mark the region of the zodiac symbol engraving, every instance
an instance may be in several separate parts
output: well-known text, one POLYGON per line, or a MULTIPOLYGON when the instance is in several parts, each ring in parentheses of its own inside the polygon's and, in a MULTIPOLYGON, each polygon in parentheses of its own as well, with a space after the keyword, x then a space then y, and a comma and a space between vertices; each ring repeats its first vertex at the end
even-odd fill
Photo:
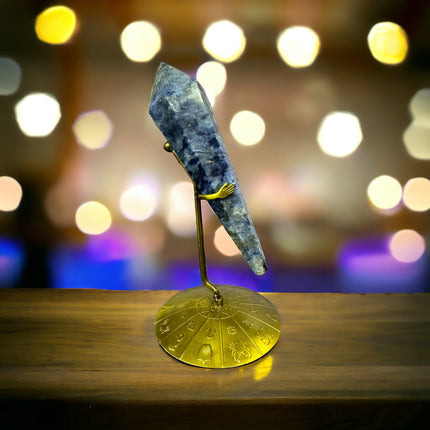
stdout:
POLYGON ((244 324, 249 328, 251 328, 254 324, 251 322, 247 320, 243 320, 242 323, 244 324))
POLYGON ((261 327, 257 330, 256 334, 257 338, 259 338, 262 342, 266 346, 270 344, 273 337, 273 334, 271 333, 267 333, 267 331, 265 327, 261 327))
POLYGON ((160 334, 164 334, 170 331, 170 328, 168 324, 169 324, 169 320, 167 318, 160 326, 159 328, 160 334))
POLYGON ((252 357, 252 353, 250 348, 247 343, 236 342, 232 342, 229 346, 231 350, 232 356, 234 360, 238 363, 242 362, 242 361, 250 359, 252 357))
POLYGON ((233 326, 228 326, 227 329, 227 333, 231 335, 233 335, 237 334, 238 330, 237 327, 233 326))
POLYGON ((170 305, 164 304, 166 305, 163 305, 160 309, 159 313, 164 313, 176 307, 174 306, 176 305, 170 305))
POLYGON ((188 319, 188 315, 187 311, 185 311, 180 315, 180 319, 183 321, 186 321, 184 320, 188 319))
POLYGON ((171 341, 168 347, 169 350, 173 352, 173 351, 177 350, 176 349, 183 340, 185 336, 184 333, 179 333, 175 338, 175 339, 171 341))
POLYGON ((204 343, 200 348, 198 354, 198 361, 202 362, 203 363, 207 363, 211 361, 213 353, 211 345, 204 343))
POLYGON ((196 329, 197 325, 195 320, 192 320, 188 322, 187 327, 189 330, 194 331, 196 329))
POLYGON ((192 300, 187 300, 185 301, 181 303, 180 303, 178 307, 181 309, 185 308, 186 307, 191 307, 194 303, 194 301, 192 300))
POLYGON ((264 315, 272 321, 278 323, 279 321, 279 319, 275 316, 268 313, 264 313, 266 314, 264 315))
POLYGON ((216 330, 213 328, 211 328, 209 327, 206 332, 206 335, 208 339, 210 339, 214 337, 216 333, 216 330))

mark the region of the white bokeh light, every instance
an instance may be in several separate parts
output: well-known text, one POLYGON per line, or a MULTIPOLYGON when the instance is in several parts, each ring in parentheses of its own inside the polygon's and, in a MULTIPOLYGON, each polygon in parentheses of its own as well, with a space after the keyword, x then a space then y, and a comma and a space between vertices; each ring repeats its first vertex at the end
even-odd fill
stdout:
POLYGON ((96 201, 90 201, 80 205, 76 212, 75 217, 76 225, 81 232, 90 235, 98 235, 103 233, 109 229, 112 223, 112 218, 109 209, 102 204, 96 201))
POLYGON ((208 61, 199 66, 197 70, 196 77, 197 81, 201 84, 209 98, 213 98, 218 95, 222 92, 225 86, 227 78, 227 73, 226 69, 224 65, 218 62, 214 61, 208 61))
POLYGON ((32 137, 41 137, 49 135, 54 129, 58 123, 61 117, 61 112, 59 103, 52 95, 45 93, 31 93, 19 101, 15 106, 15 113, 16 119, 21 130, 26 135, 32 137))
POLYGON ((419 121, 413 121, 406 129, 403 135, 403 139, 406 149, 410 156, 416 159, 421 160, 430 160, 430 126, 421 125, 419 121))
POLYGON ((235 61, 243 54, 246 46, 246 39, 242 29, 236 24, 228 20, 222 20, 213 23, 208 27, 204 35, 202 43, 205 50, 216 60, 228 63, 235 61))
POLYGON ((430 128, 430 88, 423 88, 418 91, 412 98, 409 105, 410 111, 412 116, 414 120, 421 124, 422 126, 426 126, 430 128))
POLYGON ((196 231, 195 220, 194 197, 194 189, 192 183, 183 181, 181 181, 176 183, 171 187, 168 198, 166 214, 165 215, 168 228, 174 235, 181 237, 188 237, 194 235, 196 231))
POLYGON ((263 138, 265 134, 265 122, 261 116, 254 112, 244 110, 236 113, 232 118, 230 125, 230 130, 235 140, 239 143, 246 146, 251 146, 260 142, 263 138))
POLYGON ((120 202, 120 209, 122 214, 127 218, 134 221, 144 221, 153 215, 157 206, 158 200, 158 196, 155 189, 149 185, 137 185, 128 189, 121 195, 120 202))
POLYGON ((136 21, 127 25, 122 32, 120 38, 121 47, 126 56, 131 60, 135 62, 147 62, 153 59, 161 49, 162 42, 160 32, 156 26, 150 22, 146 21, 136 21))
POLYGON ((375 208, 383 210, 390 210, 395 208, 401 202, 403 189, 400 182, 396 179, 388 175, 382 175, 373 179, 368 186, 367 190, 367 194, 370 201, 375 208))
POLYGON ((357 149, 361 142, 363 137, 359 120, 354 114, 347 112, 332 112, 324 118, 319 128, 317 138, 318 143, 323 152, 330 156, 339 157, 344 157, 349 155, 357 149))
POLYGON ((422 212, 426 211, 430 209, 430 182, 427 178, 421 177, 417 177, 409 180, 405 185, 403 189, 403 201, 405 206, 410 210, 418 212, 422 212))
POLYGON ((278 52, 284 62, 288 65, 294 68, 301 68, 310 66, 315 60, 319 52, 320 46, 320 40, 318 34, 313 30, 304 26, 294 26, 286 29, 280 34, 277 40, 277 46, 278 52))
POLYGON ((89 149, 99 149, 106 146, 112 134, 113 126, 107 115, 102 110, 96 110, 92 111, 86 112, 78 116, 78 117, 74 123, 72 129, 79 144, 89 149))

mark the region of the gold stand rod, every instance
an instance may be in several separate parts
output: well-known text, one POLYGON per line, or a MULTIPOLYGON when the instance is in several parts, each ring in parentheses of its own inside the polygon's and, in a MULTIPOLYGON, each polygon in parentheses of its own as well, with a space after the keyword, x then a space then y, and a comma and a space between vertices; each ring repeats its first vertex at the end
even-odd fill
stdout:
POLYGON ((222 306, 223 299, 218 289, 209 280, 207 274, 207 270, 205 253, 204 244, 204 238, 202 218, 201 203, 201 199, 198 193, 196 185, 193 180, 194 191, 195 211, 196 219, 197 235, 198 245, 199 259, 200 275, 202 284, 213 292, 213 296, 214 300, 217 305, 222 306))
MULTIPOLYGON (((209 200, 227 197, 233 193, 235 188, 234 184, 224 184, 215 194, 202 195, 198 193, 197 186, 190 176, 194 189, 195 210, 198 246, 199 259, 200 275, 203 286, 209 289, 213 294, 213 298, 216 306, 222 306, 223 302, 223 299, 219 291, 214 284, 209 281, 207 274, 207 270, 204 246, 204 238, 202 217, 201 204, 201 200, 209 200)), ((173 149, 169 142, 165 142, 164 149, 168 152, 172 152, 178 162, 183 168, 189 177, 188 172, 183 164, 173 149)))

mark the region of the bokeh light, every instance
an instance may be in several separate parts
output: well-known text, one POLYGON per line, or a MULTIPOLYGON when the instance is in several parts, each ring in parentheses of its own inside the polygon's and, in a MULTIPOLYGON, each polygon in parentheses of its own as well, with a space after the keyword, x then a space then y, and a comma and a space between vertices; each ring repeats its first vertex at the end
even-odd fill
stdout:
POLYGON ((361 142, 363 137, 359 120, 354 114, 347 112, 332 112, 324 118, 319 128, 317 138, 318 143, 323 152, 331 156, 340 157, 344 157, 349 155, 357 149, 361 142))
POLYGON ((173 185, 169 193, 166 215, 166 220, 168 228, 174 235, 181 237, 188 237, 194 235, 196 231, 194 201, 194 190, 193 185, 189 182, 181 181, 173 185))
POLYGON ((207 53, 217 60, 227 63, 237 60, 244 52, 246 45, 246 39, 242 29, 239 26, 232 22, 227 20, 222 20, 213 23, 207 28, 202 41, 203 46, 207 53))
POLYGON ((430 209, 430 182, 427 178, 421 177, 417 177, 409 180, 405 185, 403 189, 403 201, 405 206, 410 210, 418 212, 422 212, 426 211, 430 209))
POLYGON ((430 160, 430 127, 420 125, 420 121, 414 121, 406 129, 403 135, 403 139, 406 149, 410 156, 416 159, 421 160, 430 160))
POLYGON ((230 125, 230 131, 236 141, 241 144, 247 146, 255 145, 263 139, 265 132, 265 122, 261 116, 254 112, 244 110, 236 113, 232 118, 230 125))
POLYGON ((216 249, 222 254, 226 256, 231 257, 240 254, 240 250, 238 249, 236 245, 223 226, 221 226, 215 231, 214 238, 214 244, 216 249))
POLYGON ((12 177, 6 176, 0 176, 0 211, 10 212, 15 210, 19 206, 22 196, 22 188, 18 181, 12 177))
POLYGON ((80 115, 79 116, 74 123, 72 128, 78 143, 89 149, 98 149, 104 147, 108 142, 112 134, 113 126, 107 115, 102 110, 96 110, 94 111, 86 112, 80 115))
POLYGON ((368 46, 373 57, 381 63, 393 65, 401 63, 405 60, 408 50, 408 41, 406 33, 400 25, 392 22, 380 22, 373 26, 368 35, 368 46))
POLYGON ((197 81, 201 84, 207 94, 209 99, 213 99, 222 92, 225 86, 227 78, 227 72, 225 66, 221 63, 214 61, 209 61, 202 64, 197 70, 196 77, 197 81))
POLYGON ((397 260, 404 263, 411 263, 420 259, 424 253, 426 247, 424 238, 414 230, 410 229, 406 229, 396 232, 391 239, 389 245, 390 251, 393 257, 397 260))
POLYGON ((60 5, 56 6, 50 7, 43 11, 37 16, 35 24, 35 30, 38 38, 42 41, 51 44, 63 44, 69 41, 75 31, 77 22, 75 12, 68 7, 60 5))
POLYGON ((320 46, 320 40, 318 34, 310 28, 303 26, 294 26, 286 29, 280 34, 277 40, 277 46, 278 52, 284 62, 288 65, 294 68, 301 68, 310 66, 315 60, 319 52, 320 46))
POLYGON ((108 230, 112 223, 112 218, 109 209, 102 204, 96 201, 90 201, 81 205, 77 210, 75 216, 75 221, 79 230, 84 233, 90 235, 96 235, 101 234, 108 230))
POLYGON ((125 55, 131 60, 135 62, 147 62, 153 59, 161 49, 162 43, 160 32, 156 26, 150 22, 146 21, 136 21, 127 25, 122 32, 120 38, 121 47, 125 55))
POLYGON ((388 175, 382 175, 372 180, 368 186, 367 190, 367 194, 370 201, 375 208, 383 210, 387 210, 394 209, 400 202, 402 198, 402 187, 398 180, 388 175))
POLYGON ((17 286, 22 270, 25 258, 24 244, 20 240, 7 237, 0 237, 0 288, 9 288, 17 286))
POLYGON ((16 92, 19 87, 21 81, 21 77, 22 73, 19 64, 14 60, 8 57, 0 57, 0 95, 10 95, 16 92))
POLYGON ((58 123, 61 117, 61 112, 59 103, 52 95, 45 93, 31 93, 19 101, 15 106, 15 113, 16 119, 21 130, 26 135, 32 137, 41 137, 49 135, 54 129, 58 123))
POLYGON ((175 235, 181 237, 188 237, 193 236, 196 232, 195 219, 195 215, 193 206, 187 207, 174 206, 167 214, 167 220, 166 218, 168 229, 175 235))
POLYGON ((406 149, 411 157, 421 160, 430 160, 430 89, 425 88, 418 91, 411 100, 409 106, 412 117, 412 121, 403 134, 403 139, 406 149))
POLYGON ((419 122, 420 126, 426 126, 430 128, 430 88, 423 88, 416 93, 412 98, 409 106, 411 114, 414 120, 419 122))
POLYGON ((158 197, 156 189, 148 184, 132 186, 122 194, 120 200, 120 209, 122 214, 127 218, 134 221, 144 221, 153 215, 157 206, 158 201, 158 197))

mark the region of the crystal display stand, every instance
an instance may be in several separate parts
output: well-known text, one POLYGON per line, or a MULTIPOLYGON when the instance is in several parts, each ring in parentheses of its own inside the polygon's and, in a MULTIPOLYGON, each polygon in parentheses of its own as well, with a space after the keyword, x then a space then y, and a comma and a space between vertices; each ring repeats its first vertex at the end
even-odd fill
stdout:
MULTIPOLYGON (((250 363, 260 358, 270 351, 279 339, 280 331, 280 319, 276 307, 262 295, 243 287, 227 285, 215 285, 209 281, 207 275, 201 207, 201 200, 227 197, 234 192, 234 185, 224 184, 218 192, 212 195, 199 195, 197 188, 193 181, 198 245, 200 273, 202 284, 201 286, 182 291, 171 297, 160 309, 155 320, 155 329, 157 338, 162 348, 173 357, 185 363, 196 366, 210 368, 225 368, 234 367, 250 363)), ((182 165, 169 143, 165 143, 164 148, 175 155, 178 161, 182 165)))
POLYGON ((194 187, 194 193, 201 286, 182 291, 173 296, 161 307, 155 319, 155 333, 162 348, 169 354, 180 361, 195 366, 209 368, 227 368, 248 364, 267 354, 276 344, 280 335, 280 319, 276 307, 263 296, 246 288, 228 285, 215 285, 210 282, 207 275, 201 207, 201 201, 206 199, 238 247, 246 261, 255 274, 262 275, 267 271, 265 257, 233 167, 205 92, 195 79, 167 64, 161 63, 157 71, 152 91, 149 113, 168 142, 164 146, 165 150, 172 153, 191 179, 194 187))

